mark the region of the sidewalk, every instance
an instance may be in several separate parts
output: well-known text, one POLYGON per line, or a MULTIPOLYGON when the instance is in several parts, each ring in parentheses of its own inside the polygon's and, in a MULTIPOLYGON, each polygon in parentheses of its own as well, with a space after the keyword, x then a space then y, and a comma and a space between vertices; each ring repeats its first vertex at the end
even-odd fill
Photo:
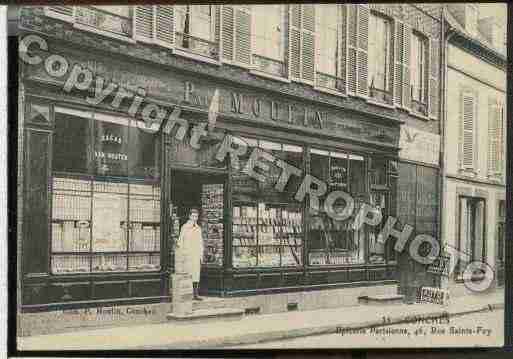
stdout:
POLYGON ((362 328, 383 325, 383 316, 389 317, 388 325, 409 322, 412 316, 437 316, 447 313, 451 316, 463 315, 476 312, 500 309, 504 307, 504 291, 500 290, 493 293, 453 298, 447 307, 430 304, 403 304, 383 306, 373 306, 367 305, 310 311, 298 311, 264 315, 246 316, 237 321, 203 323, 199 324, 176 324, 170 323, 81 331, 69 333, 18 338, 18 350, 92 350, 167 349, 200 349, 251 344, 261 342, 295 338, 303 336, 336 333, 337 327, 352 328, 362 328))

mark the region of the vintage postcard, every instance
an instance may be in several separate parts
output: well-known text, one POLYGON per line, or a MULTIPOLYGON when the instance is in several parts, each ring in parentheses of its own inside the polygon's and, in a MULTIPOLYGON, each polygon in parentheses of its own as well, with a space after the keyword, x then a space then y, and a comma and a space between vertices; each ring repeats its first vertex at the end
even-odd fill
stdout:
POLYGON ((17 66, 15 109, 17 128, 17 221, 11 248, 16 251, 16 345, 19 352, 81 350, 444 347, 498 347, 504 344, 504 314, 506 191, 506 3, 222 4, 72 5, 68 4, 10 7, 10 23, 16 22, 17 51, 9 54, 17 66))

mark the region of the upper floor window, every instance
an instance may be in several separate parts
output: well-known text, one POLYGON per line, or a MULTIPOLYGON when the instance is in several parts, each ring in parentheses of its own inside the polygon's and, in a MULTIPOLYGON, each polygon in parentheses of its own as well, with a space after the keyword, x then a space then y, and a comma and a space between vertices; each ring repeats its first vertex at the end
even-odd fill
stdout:
POLYGON ((412 33, 411 52, 411 58, 410 62, 411 66, 411 92, 412 100, 422 103, 425 103, 426 99, 426 80, 425 82, 426 74, 426 39, 417 33, 412 33))
POLYGON ((323 87, 335 89, 339 87, 338 77, 340 72, 339 65, 340 47, 339 40, 341 35, 339 30, 340 24, 340 17, 338 16, 339 6, 336 4, 317 4, 316 23, 316 30, 323 35, 318 37, 318 42, 316 58, 317 78, 317 85, 323 87))
POLYGON ((317 29, 319 29, 319 33, 323 35, 319 37, 317 53, 317 70, 322 73, 336 76, 337 72, 337 60, 338 38, 337 24, 338 20, 337 11, 337 4, 319 4, 317 10, 317 29))
POLYGON ((214 11, 214 6, 210 5, 180 5, 175 7, 176 15, 175 14, 176 24, 176 44, 181 48, 197 54, 209 57, 216 57, 218 52, 216 41, 216 29, 214 11))
POLYGON ((252 7, 253 43, 253 63, 257 69, 274 75, 285 76, 284 65, 285 33, 283 9, 283 5, 255 5, 252 7))
POLYGON ((369 60, 368 71, 368 79, 371 90, 375 89, 385 91, 389 90, 390 61, 391 47, 390 35, 391 31, 391 22, 385 18, 372 13, 369 19, 369 41, 368 56, 369 60))

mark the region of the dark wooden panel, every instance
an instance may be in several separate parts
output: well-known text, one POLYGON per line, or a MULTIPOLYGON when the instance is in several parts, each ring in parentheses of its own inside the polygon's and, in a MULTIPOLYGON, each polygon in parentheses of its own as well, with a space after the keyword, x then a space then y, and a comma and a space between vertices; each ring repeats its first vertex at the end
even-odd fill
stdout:
POLYGON ((233 280, 231 284, 231 289, 234 290, 241 290, 254 289, 258 288, 258 275, 256 274, 234 274, 233 276, 233 280))
POLYGON ((350 282, 354 282, 365 281, 366 279, 366 270, 364 269, 350 269, 348 273, 348 281, 350 282))
POLYGON ((36 285, 24 285, 22 289, 22 301, 24 305, 39 304, 46 303, 47 293, 47 289, 45 284, 40 284, 36 285))
POLYGON ((89 282, 77 282, 73 283, 55 283, 51 284, 48 288, 48 302, 58 302, 81 301, 90 300, 91 296, 91 286, 89 282))
POLYGON ((40 273, 48 273, 49 265, 49 197, 51 194, 51 187, 49 183, 50 167, 51 139, 51 132, 27 129, 25 133, 25 174, 23 220, 24 218, 22 252, 23 273, 27 274, 40 273))
POLYGON ((161 287, 161 281, 157 279, 158 280, 131 280, 129 283, 129 289, 130 297, 143 297, 156 296, 160 295, 161 287))
POLYGON ((263 274, 264 273, 260 274, 259 283, 259 287, 260 289, 281 287, 282 285, 282 278, 281 273, 267 273, 263 274))
POLYGON ((283 286, 285 287, 298 286, 302 285, 303 281, 303 272, 287 272, 283 273, 283 286))
POLYGON ((125 298, 129 297, 128 281, 105 281, 103 282, 97 282, 93 283, 93 299, 106 299, 121 298, 125 298))
POLYGON ((222 289, 222 285, 223 281, 222 273, 211 272, 207 272, 209 273, 202 274, 200 281, 200 287, 201 291, 219 291, 222 289))
POLYGON ((309 285, 313 285, 329 283, 329 279, 327 274, 327 270, 320 271, 320 270, 314 271, 316 270, 308 272, 308 283, 309 285))
POLYGON ((380 268, 378 269, 368 269, 367 272, 367 277, 369 281, 378 281, 386 279, 386 269, 384 268, 380 268))
POLYGON ((331 270, 329 273, 325 273, 327 274, 329 283, 338 283, 347 282, 348 280, 348 274, 347 270, 331 270))

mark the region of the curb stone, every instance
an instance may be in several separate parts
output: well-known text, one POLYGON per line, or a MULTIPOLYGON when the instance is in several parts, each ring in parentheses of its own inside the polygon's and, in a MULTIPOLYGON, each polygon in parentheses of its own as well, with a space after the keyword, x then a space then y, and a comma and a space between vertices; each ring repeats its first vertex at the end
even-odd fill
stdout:
MULTIPOLYGON (((460 311, 447 311, 441 310, 424 313, 402 315, 390 318, 390 321, 385 324, 380 320, 375 320, 345 324, 335 324, 324 326, 286 330, 270 331, 263 333, 258 333, 244 334, 230 337, 178 342, 168 345, 163 345, 158 349, 209 349, 254 344, 299 338, 302 337, 332 334, 337 333, 337 328, 344 327, 342 328, 360 329, 376 327, 384 327, 397 324, 410 323, 423 319, 445 315, 449 317, 456 317, 471 314, 496 310, 504 308, 504 303, 495 303, 460 311)), ((142 346, 134 349, 156 349, 155 346, 142 346)))

